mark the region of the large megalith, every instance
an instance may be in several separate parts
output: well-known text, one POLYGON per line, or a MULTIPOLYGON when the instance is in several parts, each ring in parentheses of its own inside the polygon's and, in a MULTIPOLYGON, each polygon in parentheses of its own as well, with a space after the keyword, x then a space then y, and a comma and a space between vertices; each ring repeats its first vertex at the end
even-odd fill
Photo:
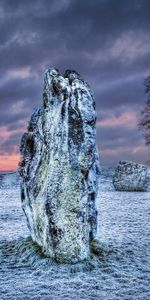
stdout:
POLYGON ((96 119, 95 104, 93 95, 87 83, 74 71, 67 70, 63 77, 57 69, 50 68, 45 72, 43 98, 43 103, 42 107, 34 112, 28 125, 26 133, 22 137, 20 150, 21 152, 21 160, 19 166, 19 172, 21 176, 21 193, 22 207, 27 219, 27 223, 33 240, 41 246, 43 253, 59 262, 67 262, 74 263, 88 258, 90 254, 90 244, 96 235, 97 225, 97 221, 96 198, 98 190, 100 172, 99 159, 96 144, 96 119))

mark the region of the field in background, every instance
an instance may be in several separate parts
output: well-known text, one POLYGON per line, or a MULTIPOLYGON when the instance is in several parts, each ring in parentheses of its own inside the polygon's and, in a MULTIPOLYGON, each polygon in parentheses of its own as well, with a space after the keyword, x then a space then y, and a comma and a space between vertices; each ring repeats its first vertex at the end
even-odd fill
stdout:
POLYGON ((150 300, 149 286, 150 278, 150 269, 149 265, 150 257, 150 243, 149 232, 150 210, 150 193, 136 193, 116 192, 113 187, 112 182, 113 168, 102 168, 102 175, 100 196, 97 200, 98 212, 98 231, 97 238, 101 241, 102 249, 101 264, 99 268, 91 268, 91 271, 82 271, 73 273, 71 265, 59 265, 40 255, 37 246, 31 247, 31 243, 28 230, 26 226, 26 220, 21 208, 20 193, 18 176, 15 172, 5 173, 0 173, 0 258, 1 262, 0 267, 0 299, 22 300, 31 299, 41 300, 62 299, 77 299, 120 300, 124 299, 133 300, 150 300))

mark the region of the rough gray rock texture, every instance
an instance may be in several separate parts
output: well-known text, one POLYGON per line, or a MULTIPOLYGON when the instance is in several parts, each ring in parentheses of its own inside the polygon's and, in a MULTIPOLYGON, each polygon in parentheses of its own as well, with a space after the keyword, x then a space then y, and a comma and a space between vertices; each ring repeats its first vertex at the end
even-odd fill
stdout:
POLYGON ((141 164, 138 164, 134 162, 122 161, 120 161, 115 171, 115 175, 113 177, 113 183, 116 190, 121 191, 149 191, 150 189, 150 169, 147 167, 141 164))
POLYGON ((45 72, 43 99, 43 106, 38 110, 34 112, 28 125, 27 132, 23 135, 20 148, 22 157, 20 163, 19 170, 21 177, 21 191, 22 207, 26 216, 28 225, 33 241, 35 241, 41 246, 44 253, 59 262, 69 262, 74 263, 88 258, 90 254, 90 242, 95 238, 97 227, 97 212, 95 202, 98 190, 100 172, 99 159, 96 144, 96 120, 95 103, 90 89, 87 83, 74 71, 67 70, 63 77, 57 69, 50 68, 45 72))

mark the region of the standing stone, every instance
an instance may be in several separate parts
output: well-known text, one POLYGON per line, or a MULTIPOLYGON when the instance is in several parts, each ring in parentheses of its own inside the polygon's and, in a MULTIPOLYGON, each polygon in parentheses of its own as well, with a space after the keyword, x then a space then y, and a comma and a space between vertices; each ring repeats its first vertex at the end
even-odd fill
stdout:
POLYGON ((90 254, 90 242, 94 239, 97 229, 97 212, 95 202, 98 190, 100 172, 99 159, 96 144, 96 120, 95 103, 90 89, 87 83, 74 71, 67 70, 63 77, 57 69, 49 68, 45 74, 44 82, 43 103, 42 107, 38 110, 34 112, 28 125, 27 131, 22 137, 20 150, 21 152, 21 160, 19 166, 19 170, 21 177, 21 193, 22 207, 26 216, 29 229, 33 240, 42 247, 42 251, 47 255, 59 262, 67 262, 74 263, 88 258, 90 254))
POLYGON ((120 161, 115 171, 115 174, 113 178, 113 183, 116 190, 121 191, 146 191, 150 190, 150 169, 147 167, 141 164, 138 164, 134 162, 124 161, 120 161))

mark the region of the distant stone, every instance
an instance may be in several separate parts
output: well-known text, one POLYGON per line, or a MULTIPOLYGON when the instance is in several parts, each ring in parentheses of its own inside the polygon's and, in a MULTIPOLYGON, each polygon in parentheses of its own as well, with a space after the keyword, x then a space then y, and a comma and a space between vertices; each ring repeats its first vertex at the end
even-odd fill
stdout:
POLYGON ((97 227, 97 211, 95 202, 98 191, 100 172, 99 158, 96 145, 96 119, 95 104, 93 95, 87 83, 74 71, 67 70, 63 77, 57 69, 51 68, 45 72, 43 99, 43 103, 42 107, 34 112, 28 125, 27 131, 22 137, 20 150, 22 156, 19 167, 19 172, 21 176, 21 193, 22 207, 26 216, 29 229, 33 240, 42 247, 42 251, 48 256, 59 262, 64 262, 75 263, 87 259, 90 255, 90 244, 96 235, 97 227))
POLYGON ((150 169, 147 167, 141 164, 138 164, 134 162, 122 161, 120 161, 115 171, 115 175, 113 177, 113 183, 116 190, 121 191, 149 191, 150 189, 150 169))
POLYGON ((19 188, 20 183, 19 180, 19 174, 16 172, 11 171, 8 171, 4 172, 0 172, 0 189, 14 189, 19 188))

